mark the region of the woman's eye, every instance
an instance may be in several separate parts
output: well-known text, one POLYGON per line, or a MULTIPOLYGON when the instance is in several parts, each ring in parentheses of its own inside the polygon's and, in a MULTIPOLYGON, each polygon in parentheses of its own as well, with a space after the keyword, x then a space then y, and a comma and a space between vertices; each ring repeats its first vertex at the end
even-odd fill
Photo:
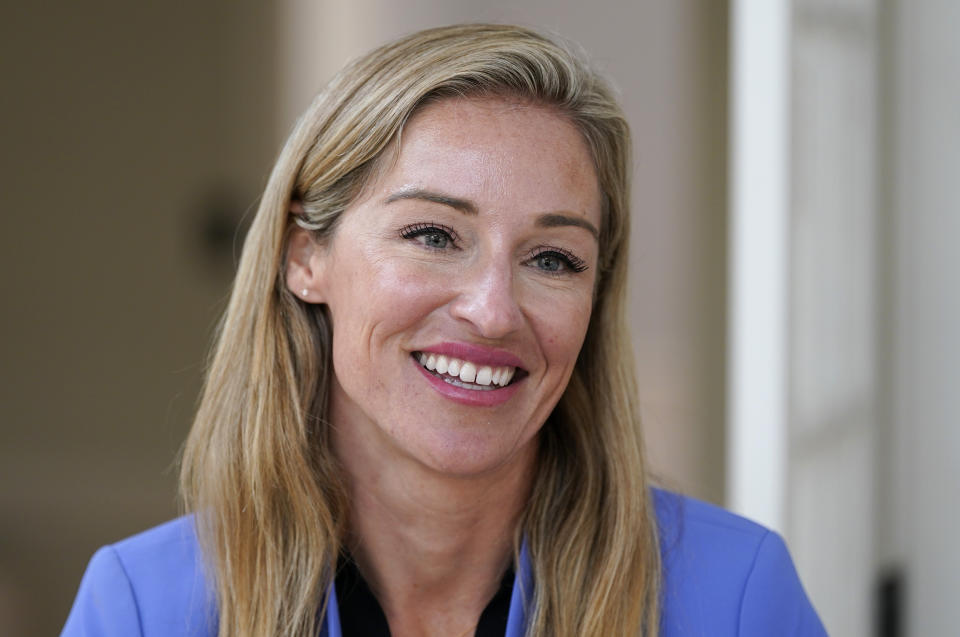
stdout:
POLYGON ((435 248, 446 248, 449 238, 445 233, 435 232, 433 233, 425 234, 421 235, 422 240, 425 245, 435 248))
POLYGON ((584 261, 569 251, 557 248, 551 249, 543 249, 541 248, 532 255, 530 262, 537 268, 545 272, 553 274, 561 274, 565 272, 570 272, 577 273, 585 271, 588 266, 584 261))
POLYGON ((560 271, 563 266, 563 264, 557 256, 550 254, 542 254, 537 257, 538 267, 547 271, 560 271))
POLYGON ((415 240, 428 248, 440 250, 452 247, 456 247, 457 240, 456 239, 457 235, 453 229, 440 224, 427 224, 419 223, 406 226, 400 230, 400 234, 401 238, 409 240, 415 240))

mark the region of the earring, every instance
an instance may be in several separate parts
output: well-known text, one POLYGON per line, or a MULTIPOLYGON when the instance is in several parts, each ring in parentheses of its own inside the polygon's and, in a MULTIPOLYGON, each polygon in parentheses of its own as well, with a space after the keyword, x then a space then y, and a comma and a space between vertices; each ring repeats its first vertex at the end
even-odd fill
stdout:
POLYGON ((308 295, 308 290, 309 289, 305 288, 301 291, 301 297, 302 295, 305 299, 308 295))

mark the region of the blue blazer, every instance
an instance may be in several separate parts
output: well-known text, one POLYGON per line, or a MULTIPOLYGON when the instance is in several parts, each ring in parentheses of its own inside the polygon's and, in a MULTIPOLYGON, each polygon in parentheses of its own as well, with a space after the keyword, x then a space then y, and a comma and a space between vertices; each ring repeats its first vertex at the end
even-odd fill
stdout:
MULTIPOLYGON (((773 532, 712 505, 654 489, 654 501, 659 524, 663 568, 661 637, 751 636, 818 637, 827 635, 802 587, 783 540, 773 532)), ((216 602, 205 578, 192 520, 188 515, 96 551, 84 576, 61 637, 125 636, 166 637, 177 635, 215 637, 217 629, 216 602)), ((517 570, 505 637, 523 637, 528 614, 523 602, 534 585, 529 560, 524 549, 517 570)), ((341 637, 335 590, 331 590, 331 598, 321 630, 321 637, 341 637)))

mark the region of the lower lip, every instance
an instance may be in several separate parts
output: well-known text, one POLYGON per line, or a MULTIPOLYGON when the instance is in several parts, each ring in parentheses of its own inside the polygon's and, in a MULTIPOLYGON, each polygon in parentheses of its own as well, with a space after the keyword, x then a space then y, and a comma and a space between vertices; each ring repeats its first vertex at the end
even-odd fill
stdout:
POLYGON ((473 390, 462 388, 446 382, 426 369, 416 361, 411 358, 411 362, 423 375, 435 390, 447 398, 461 404, 480 407, 489 406, 496 406, 504 403, 516 393, 519 383, 523 382, 523 378, 504 387, 491 390, 473 390))

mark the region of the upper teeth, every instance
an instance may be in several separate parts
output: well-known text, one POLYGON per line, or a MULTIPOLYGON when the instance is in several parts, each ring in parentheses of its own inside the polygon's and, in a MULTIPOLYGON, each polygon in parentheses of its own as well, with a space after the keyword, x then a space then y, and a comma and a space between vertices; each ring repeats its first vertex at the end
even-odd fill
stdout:
POLYGON ((493 384, 505 387, 511 380, 515 372, 515 367, 509 366, 494 367, 485 365, 480 365, 467 361, 447 356, 420 352, 417 357, 421 365, 432 371, 458 378, 463 382, 487 386, 493 384))

